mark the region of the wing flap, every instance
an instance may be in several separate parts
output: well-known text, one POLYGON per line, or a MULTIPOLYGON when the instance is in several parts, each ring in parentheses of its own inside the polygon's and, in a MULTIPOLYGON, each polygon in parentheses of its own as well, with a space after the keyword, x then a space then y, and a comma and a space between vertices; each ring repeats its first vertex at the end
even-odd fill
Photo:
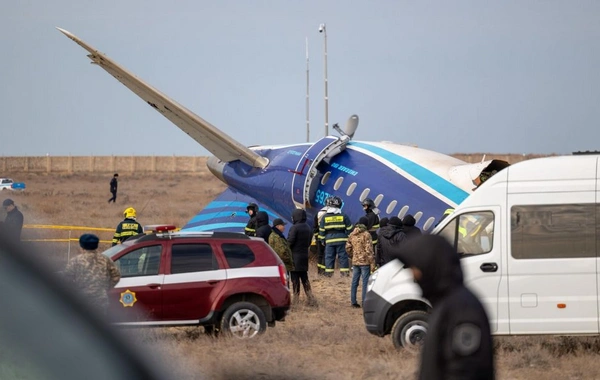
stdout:
POLYGON ((151 86, 94 48, 66 30, 57 28, 61 32, 89 52, 88 56, 94 64, 96 64, 109 73, 147 103, 222 161, 228 162, 238 160, 257 168, 263 168, 267 166, 268 160, 240 143, 194 113, 151 86))

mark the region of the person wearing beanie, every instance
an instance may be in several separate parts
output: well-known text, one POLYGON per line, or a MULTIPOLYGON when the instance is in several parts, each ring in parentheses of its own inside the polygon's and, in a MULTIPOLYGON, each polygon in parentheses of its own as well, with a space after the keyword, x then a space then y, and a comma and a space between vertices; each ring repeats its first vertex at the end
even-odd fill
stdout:
POLYGON ((119 281, 121 277, 119 270, 109 258, 98 252, 99 239, 96 235, 90 234, 85 234, 80 237, 79 242, 82 253, 70 259, 63 273, 63 275, 68 284, 74 287, 95 310, 106 316, 109 303, 108 296, 108 291, 114 287, 119 281))
POLYGON ((389 218, 385 217, 383 218, 381 218, 380 223, 380 228, 387 226, 389 221, 389 218))
POLYGON ((352 267, 353 273, 351 285, 351 307, 360 308, 360 304, 358 304, 356 294, 361 277, 362 279, 362 294, 361 301, 364 301, 366 294, 368 280, 370 276, 371 269, 373 269, 375 264, 372 240, 371 235, 367 227, 369 221, 367 217, 363 216, 359 220, 354 229, 349 236, 345 247, 348 254, 352 261, 352 267))
POLYGON ((256 217, 256 225, 255 236, 260 237, 264 239, 264 241, 268 243, 269 236, 271 233, 272 229, 269 223, 269 217, 266 211, 258 211, 256 217))
POLYGON ((392 252, 396 252, 402 248, 402 244, 406 242, 406 236, 402 229, 402 221, 396 216, 392 216, 389 220, 388 224, 384 227, 380 228, 379 237, 376 253, 376 264, 380 267, 397 257, 392 256, 392 252))
POLYGON ((410 239, 418 236, 421 235, 421 230, 417 227, 415 226, 416 222, 416 221, 412 214, 408 214, 403 218, 402 222, 403 226, 403 230, 407 237, 408 238, 410 239))
POLYGON ((6 232, 6 236, 11 239, 15 241, 21 241, 21 234, 23 223, 23 214, 20 212, 12 199, 5 199, 3 202, 3 207, 7 213, 4 223, 2 225, 2 229, 6 232))

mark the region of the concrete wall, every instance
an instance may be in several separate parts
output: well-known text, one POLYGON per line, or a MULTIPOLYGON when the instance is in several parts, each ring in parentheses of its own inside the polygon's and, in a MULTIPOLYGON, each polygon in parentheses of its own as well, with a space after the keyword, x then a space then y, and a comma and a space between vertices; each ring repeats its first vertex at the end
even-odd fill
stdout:
MULTIPOLYGON (((0 176, 4 173, 27 172, 61 172, 65 173, 88 172, 108 173, 117 172, 201 172, 206 171, 206 165, 207 157, 188 156, 66 156, 47 156, 43 157, 0 157, 0 176)), ((494 154, 485 154, 485 159, 498 159, 506 161, 512 164, 531 158, 544 157, 544 155, 494 154)), ((472 154, 453 154, 453 156, 469 163, 474 163, 482 160, 484 153, 474 153, 472 154)))
POLYGON ((44 157, 0 157, 0 174, 10 172, 61 172, 65 173, 88 172, 110 173, 115 172, 198 172, 206 171, 206 165, 207 157, 161 156, 85 156, 81 157, 63 156, 46 156, 44 157))

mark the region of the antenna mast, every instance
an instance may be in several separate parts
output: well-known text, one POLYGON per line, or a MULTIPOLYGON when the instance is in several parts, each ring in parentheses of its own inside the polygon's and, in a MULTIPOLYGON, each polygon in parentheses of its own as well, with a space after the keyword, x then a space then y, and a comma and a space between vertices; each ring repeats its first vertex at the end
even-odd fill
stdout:
POLYGON ((310 142, 310 131, 309 110, 309 62, 308 43, 308 39, 306 36, 306 107, 306 142, 310 142))

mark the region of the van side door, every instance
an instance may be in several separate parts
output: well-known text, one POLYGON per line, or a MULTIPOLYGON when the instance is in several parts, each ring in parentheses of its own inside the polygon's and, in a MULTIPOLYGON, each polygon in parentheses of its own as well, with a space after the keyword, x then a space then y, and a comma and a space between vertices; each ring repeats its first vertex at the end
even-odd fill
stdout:
POLYGON ((507 330, 506 322, 508 309, 506 303, 506 285, 505 264, 502 253, 501 214, 499 206, 489 206, 482 210, 464 210, 460 215, 456 215, 439 233, 447 239, 456 249, 460 257, 463 271, 464 282, 482 302, 488 316, 492 333, 498 333, 507 330), (498 322, 503 320, 504 326, 498 322))
POLYGON ((508 258, 510 325, 510 334, 525 334, 598 333, 598 293, 596 261, 596 217, 595 190, 584 188, 583 183, 571 191, 549 191, 550 185, 546 186, 547 193, 509 193, 507 199, 510 212, 510 229, 508 238, 509 252, 508 258))

